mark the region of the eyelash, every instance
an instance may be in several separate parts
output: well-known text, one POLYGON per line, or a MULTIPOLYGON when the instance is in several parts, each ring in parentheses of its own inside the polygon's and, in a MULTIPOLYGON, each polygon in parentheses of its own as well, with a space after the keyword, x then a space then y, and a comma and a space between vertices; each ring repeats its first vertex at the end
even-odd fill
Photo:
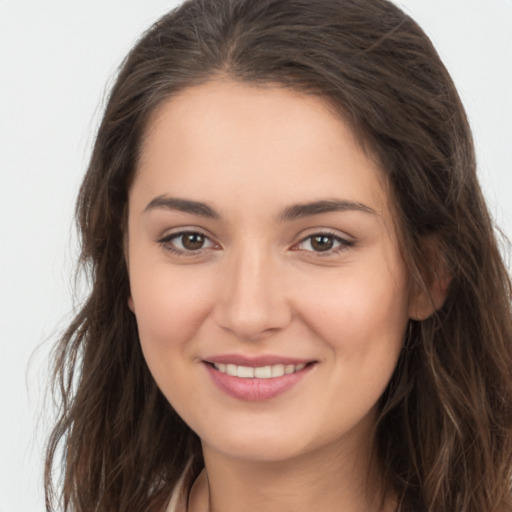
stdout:
POLYGON ((194 230, 187 230, 174 233, 165 236, 158 240, 158 242, 164 250, 168 251, 178 256, 187 257, 194 256, 200 254, 202 250, 209 249, 215 247, 215 243, 211 241, 210 237, 200 231, 194 230), (188 235, 197 235, 203 238, 205 242, 209 241, 211 245, 208 247, 200 247, 199 249, 195 250, 180 249, 174 246, 173 245, 173 241, 178 239, 182 239, 181 245, 183 246, 183 237, 188 235))
POLYGON ((355 245, 355 241, 348 240, 331 231, 317 231, 303 238, 300 242, 295 245, 293 250, 302 251, 309 253, 313 253, 316 257, 326 257, 338 254, 346 250, 355 245), (310 249, 301 249, 297 247, 309 240, 309 246, 315 238, 330 238, 333 242, 339 244, 335 247, 324 251, 317 251, 310 249))
MULTIPOLYGON (((189 257, 201 254, 201 251, 215 249, 215 243, 205 234, 199 231, 187 230, 167 235, 158 240, 158 243, 166 250, 180 257, 189 257), (181 244, 183 248, 183 237, 189 235, 194 235, 202 237, 206 243, 207 240, 211 244, 207 247, 201 247, 196 250, 190 250, 177 248, 173 244, 174 240, 182 239, 181 244)), ((311 234, 303 238, 291 248, 295 251, 301 251, 313 254, 317 257, 325 257, 335 255, 340 253, 355 245, 354 241, 348 240, 330 231, 320 231, 311 234), (316 251, 313 249, 301 249, 300 246, 309 240, 310 247, 314 238, 327 238, 338 244, 336 247, 328 249, 324 251, 316 251)))

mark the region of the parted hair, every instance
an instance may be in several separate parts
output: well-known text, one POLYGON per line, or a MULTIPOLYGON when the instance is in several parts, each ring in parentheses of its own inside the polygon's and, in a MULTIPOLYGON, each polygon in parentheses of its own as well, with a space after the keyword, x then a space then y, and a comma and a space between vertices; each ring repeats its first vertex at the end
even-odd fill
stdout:
POLYGON ((445 302, 427 320, 410 322, 396 370, 380 401, 374 453, 379 458, 387 488, 399 497, 398 512, 502 512, 512 510, 512 327, 510 279, 500 253, 495 231, 478 183, 472 135, 456 88, 428 37, 412 19, 388 0, 189 0, 156 22, 138 41, 124 61, 110 93, 95 140, 90 163, 79 192, 76 213, 81 245, 80 270, 89 277, 90 291, 55 348, 53 388, 61 408, 47 447, 45 473, 46 509, 81 512, 147 511, 162 512, 182 473, 190 483, 203 466, 200 444, 196 434, 181 420, 156 386, 141 351, 135 318, 127 306, 130 288, 124 252, 127 199, 148 120, 161 103, 184 89, 222 76, 252 85, 272 84, 324 98, 351 127, 362 147, 380 164, 390 191, 403 257, 414 281, 428 291, 441 280, 448 286, 445 302))

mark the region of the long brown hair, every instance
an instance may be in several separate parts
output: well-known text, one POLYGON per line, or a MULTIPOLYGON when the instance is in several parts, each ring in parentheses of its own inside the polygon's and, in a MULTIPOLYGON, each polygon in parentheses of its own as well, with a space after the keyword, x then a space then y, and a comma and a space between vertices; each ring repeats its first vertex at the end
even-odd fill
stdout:
POLYGON ((458 93, 429 39, 412 19, 387 0, 189 0, 153 25, 126 57, 109 98, 77 204, 77 220, 82 242, 81 267, 90 278, 91 292, 59 343, 55 353, 55 389, 60 399, 60 414, 48 444, 45 483, 48 511, 61 499, 65 512, 162 511, 185 467, 190 481, 203 463, 197 436, 183 423, 159 391, 146 366, 139 343, 135 318, 128 308, 129 284, 123 249, 127 194, 136 168, 140 144, 149 116, 162 102, 183 89, 221 74, 246 83, 273 83, 327 99, 353 129, 360 142, 387 174, 404 256, 413 278, 427 289, 448 274, 450 283, 445 304, 423 322, 411 322, 397 368, 381 400, 375 447, 389 485, 400 498, 399 511, 457 512, 487 512, 511 509, 512 453, 512 341, 511 284, 499 253, 493 227, 478 184, 472 136, 458 93), (60 492, 55 487, 54 471, 63 462, 60 492))

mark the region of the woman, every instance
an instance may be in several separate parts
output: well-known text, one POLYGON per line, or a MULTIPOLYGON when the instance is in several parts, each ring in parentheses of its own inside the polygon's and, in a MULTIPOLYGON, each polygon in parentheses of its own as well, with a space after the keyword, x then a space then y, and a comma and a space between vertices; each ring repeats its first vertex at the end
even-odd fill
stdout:
POLYGON ((60 444, 66 455, 62 495, 65 510, 238 511, 266 510, 425 511, 511 510, 512 415, 510 286, 476 177, 474 152, 468 122, 453 83, 427 37, 409 17, 387 1, 299 0, 191 0, 156 23, 129 53, 110 96, 76 208, 83 242, 82 261, 92 276, 90 296, 62 339, 56 356, 56 374, 63 396, 61 416, 49 443, 47 461, 47 509, 52 507, 51 473, 60 444))

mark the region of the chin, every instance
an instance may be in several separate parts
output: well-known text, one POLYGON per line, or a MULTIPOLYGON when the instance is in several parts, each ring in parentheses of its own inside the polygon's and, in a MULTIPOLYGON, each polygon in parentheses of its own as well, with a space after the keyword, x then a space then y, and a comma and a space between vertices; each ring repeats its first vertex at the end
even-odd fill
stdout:
POLYGON ((264 441, 257 440, 252 442, 235 443, 231 442, 228 446, 217 447, 213 447, 214 450, 220 452, 226 457, 247 462, 260 463, 278 463, 293 459, 303 454, 304 450, 296 446, 291 446, 287 443, 280 442, 277 439, 270 443, 268 439, 264 441))
POLYGON ((223 432, 224 435, 202 439, 203 450, 217 452, 228 458, 261 463, 273 463, 282 462, 306 455, 318 449, 317 442, 306 442, 312 436, 305 432, 292 432, 282 428, 278 431, 271 429, 256 428, 243 430, 237 429, 228 429, 223 432))

